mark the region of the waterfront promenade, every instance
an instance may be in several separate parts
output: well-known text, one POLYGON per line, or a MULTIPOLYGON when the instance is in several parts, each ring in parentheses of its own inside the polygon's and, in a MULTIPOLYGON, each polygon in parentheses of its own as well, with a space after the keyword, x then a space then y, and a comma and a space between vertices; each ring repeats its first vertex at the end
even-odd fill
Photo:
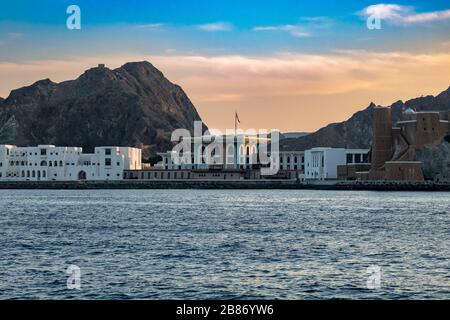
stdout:
POLYGON ((0 189, 300 189, 323 190, 362 190, 385 191, 450 191, 450 182, 412 181, 329 181, 309 183, 304 183, 293 180, 244 180, 240 181, 200 180, 177 180, 163 181, 128 180, 124 181, 54 181, 0 182, 0 189))

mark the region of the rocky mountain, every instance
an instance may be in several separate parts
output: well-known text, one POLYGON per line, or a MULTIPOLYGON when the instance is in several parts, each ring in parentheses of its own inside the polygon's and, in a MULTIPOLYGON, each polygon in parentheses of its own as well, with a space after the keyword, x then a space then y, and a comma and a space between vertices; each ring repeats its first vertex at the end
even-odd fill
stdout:
POLYGON ((308 132, 282 132, 284 133, 280 133, 280 137, 283 138, 287 139, 292 138, 297 138, 305 136, 309 134, 308 132))
MULTIPOLYGON (((314 147, 332 147, 355 148, 370 148, 372 137, 372 115, 375 104, 371 103, 368 107, 361 111, 357 112, 349 119, 343 122, 330 124, 313 133, 297 138, 280 139, 280 150, 305 150, 314 147)), ((436 96, 428 96, 412 99, 405 102, 401 101, 396 102, 391 105, 392 113, 393 123, 397 122, 400 118, 402 111, 406 108, 410 107, 418 111, 445 111, 443 118, 447 117, 450 106, 450 87, 436 96)))
POLYGON ((119 68, 112 70, 101 65, 86 71, 77 79, 59 83, 55 83, 48 79, 38 81, 30 86, 13 90, 7 98, 0 100, 0 144, 14 144, 22 146, 45 144, 80 146, 89 152, 96 146, 106 145, 133 146, 143 147, 143 157, 148 160, 154 157, 156 152, 166 150, 171 146, 170 137, 173 130, 178 128, 193 129, 193 122, 201 119, 195 108, 181 87, 170 82, 161 72, 147 61, 127 63, 119 68))
POLYGON ((429 179, 443 181, 450 181, 450 161, 449 163, 450 155, 450 137, 447 136, 445 140, 441 144, 437 145, 427 145, 417 150, 416 151, 416 160, 423 162, 423 172, 426 179, 429 179))

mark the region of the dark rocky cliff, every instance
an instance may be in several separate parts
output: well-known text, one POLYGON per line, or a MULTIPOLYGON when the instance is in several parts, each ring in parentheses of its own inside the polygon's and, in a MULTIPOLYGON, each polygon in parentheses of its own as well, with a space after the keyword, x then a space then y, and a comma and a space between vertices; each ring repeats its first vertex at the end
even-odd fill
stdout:
POLYGON ((170 135, 175 128, 193 129, 193 121, 200 120, 200 116, 182 88, 168 81, 161 72, 148 62, 128 63, 119 68, 112 70, 105 67, 98 67, 87 70, 77 79, 59 83, 55 83, 48 79, 38 81, 32 85, 12 91, 6 99, 0 99, 0 144, 14 144, 22 146, 42 144, 81 146, 87 151, 92 151, 95 146, 106 145, 131 146, 143 146, 144 159, 149 159, 155 156, 156 152, 166 150, 171 146, 170 135))

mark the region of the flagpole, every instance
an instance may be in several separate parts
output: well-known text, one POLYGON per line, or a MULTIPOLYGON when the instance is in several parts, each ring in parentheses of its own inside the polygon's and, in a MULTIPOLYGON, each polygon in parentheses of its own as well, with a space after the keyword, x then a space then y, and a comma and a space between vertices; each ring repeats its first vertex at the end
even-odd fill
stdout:
POLYGON ((235 113, 234 126, 234 133, 236 137, 237 129, 237 112, 235 109, 235 113))
POLYGON ((234 126, 235 124, 234 137, 234 156, 236 165, 235 167, 237 170, 238 166, 238 159, 237 146, 238 148, 237 141, 237 112, 235 109, 235 113, 234 126))

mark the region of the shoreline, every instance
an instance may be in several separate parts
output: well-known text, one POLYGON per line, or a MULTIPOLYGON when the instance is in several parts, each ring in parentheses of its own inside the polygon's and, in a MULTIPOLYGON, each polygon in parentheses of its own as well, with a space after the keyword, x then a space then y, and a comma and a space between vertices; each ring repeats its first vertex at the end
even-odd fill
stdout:
POLYGON ((265 189, 316 190, 369 191, 450 191, 450 182, 444 182, 440 183, 428 181, 407 182, 403 181, 330 181, 310 183, 302 183, 292 180, 245 180, 241 181, 203 180, 175 180, 165 181, 125 180, 120 181, 32 181, 22 182, 6 181, 0 182, 0 190, 11 189, 11 190, 26 189, 66 190, 107 189, 241 189, 265 189))

